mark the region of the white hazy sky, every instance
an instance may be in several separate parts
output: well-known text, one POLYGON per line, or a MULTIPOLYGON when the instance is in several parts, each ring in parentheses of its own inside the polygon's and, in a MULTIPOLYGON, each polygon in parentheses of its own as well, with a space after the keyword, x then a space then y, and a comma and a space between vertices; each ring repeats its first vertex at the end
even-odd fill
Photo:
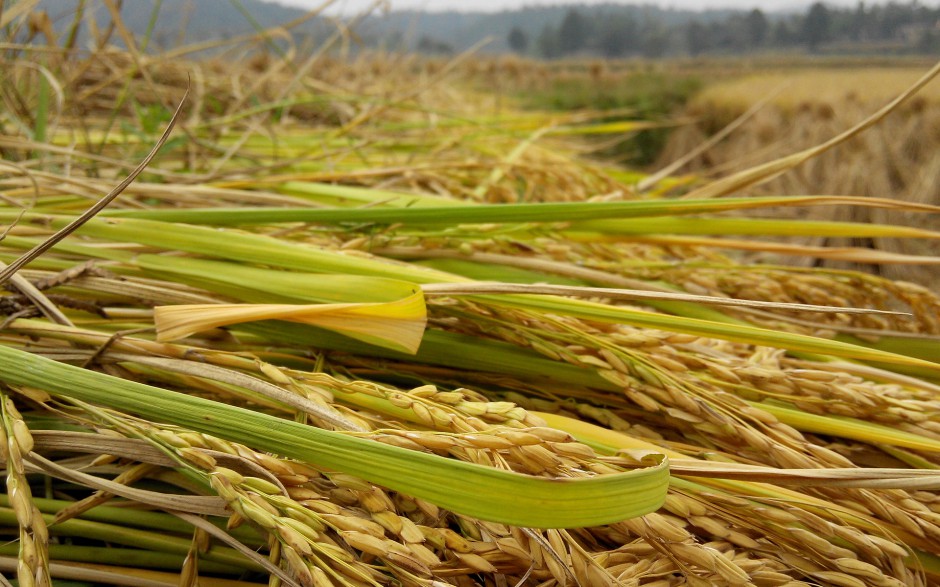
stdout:
MULTIPOLYGON (((392 9, 417 9, 431 11, 458 10, 465 11, 497 11, 539 5, 578 4, 586 5, 593 4, 611 3, 611 0, 584 0, 568 2, 561 0, 465 0, 461 1, 445 0, 387 0, 392 9)), ((670 8, 699 10, 697 9, 720 8, 748 9, 758 7, 764 10, 801 10, 810 5, 814 0, 640 0, 632 2, 614 0, 613 3, 632 4, 648 3, 670 8)), ((331 8, 330 13, 351 14, 361 12, 373 4, 372 0, 337 0, 331 8)), ((281 4, 305 8, 314 8, 322 5, 322 0, 273 0, 281 4)), ((858 0, 827 0, 825 4, 843 6, 855 6, 858 0)), ((935 0, 921 3, 930 5, 937 4, 935 0)), ((865 3, 869 5, 875 3, 869 0, 865 3)))

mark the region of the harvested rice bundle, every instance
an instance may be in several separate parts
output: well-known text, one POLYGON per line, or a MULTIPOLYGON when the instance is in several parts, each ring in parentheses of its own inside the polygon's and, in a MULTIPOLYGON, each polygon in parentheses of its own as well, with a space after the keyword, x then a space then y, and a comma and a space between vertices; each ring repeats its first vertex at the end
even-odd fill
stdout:
MULTIPOLYGON (((259 70, 104 49, 86 58, 53 51, 41 77, 28 58, 13 63, 10 104, 57 99, 58 115, 43 133, 6 137, 0 146, 15 165, 3 168, 1 263, 5 263, 0 356, 8 493, 0 520, 20 540, 0 552, 0 568, 17 570, 21 584, 49 584, 52 578, 114 583, 135 576, 152 584, 530 585, 927 585, 940 579, 940 540, 937 297, 925 289, 857 273, 741 264, 733 253, 770 244, 706 238, 704 234, 854 234, 936 239, 937 233, 900 227, 794 221, 771 226, 738 213, 781 206, 856 205, 936 213, 934 207, 860 198, 717 198, 771 177, 820 152, 812 150, 701 188, 689 200, 639 191, 615 171, 584 159, 578 133, 627 132, 639 123, 592 123, 589 116, 494 111, 493 101, 451 84, 449 65, 420 82, 417 61, 384 57, 343 62, 318 54, 307 61, 267 57, 259 70), (185 86, 189 69, 194 93, 176 136, 106 210, 72 227, 75 217, 130 170, 185 86), (115 133, 108 119, 136 111, 140 133, 115 133), (185 328, 173 332, 174 315, 182 309, 185 328), (124 90, 112 83, 134 69, 124 90), (45 485, 57 499, 37 497, 45 485)), ((24 111, 7 108, 1 124, 24 128, 24 111)), ((790 248, 792 254, 859 256, 859 252, 790 248)), ((936 263, 931 257, 897 256, 895 262, 936 263)))

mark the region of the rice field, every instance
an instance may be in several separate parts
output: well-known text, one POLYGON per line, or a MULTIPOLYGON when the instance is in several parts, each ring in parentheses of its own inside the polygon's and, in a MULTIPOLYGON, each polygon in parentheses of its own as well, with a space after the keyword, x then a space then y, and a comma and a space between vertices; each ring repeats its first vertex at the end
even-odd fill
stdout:
MULTIPOLYGON (((907 65, 868 67, 848 64, 840 66, 834 64, 827 67, 795 67, 790 69, 774 68, 764 73, 747 74, 706 87, 695 98, 692 107, 703 109, 726 109, 736 116, 768 97, 772 106, 791 113, 807 108, 829 106, 837 109, 853 103, 871 108, 887 103, 915 82, 924 73, 924 68, 907 65)), ((940 101, 940 84, 931 84, 918 93, 918 106, 934 105, 940 101)))
MULTIPOLYGON (((95 50, 74 52, 40 42, 4 45, 0 113, 0 426, 7 491, 0 499, 0 570, 4 584, 41 585, 565 586, 583 585, 926 586, 940 583, 940 297, 924 286, 843 268, 749 262, 749 254, 894 264, 936 264, 937 258, 909 252, 782 244, 774 237, 892 239, 936 243, 936 203, 866 194, 755 195, 780 174, 830 156, 837 147, 883 131, 840 127, 841 139, 731 174, 659 177, 594 160, 588 137, 617 137, 644 127, 644 121, 584 111, 561 113, 526 109, 499 93, 486 93, 465 71, 467 56, 443 63, 396 55, 344 55, 339 34, 318 51, 271 51, 265 34, 220 43, 218 57, 195 59, 192 47, 150 55, 131 37, 112 45, 120 24, 100 33, 95 50), (824 222, 800 216, 830 209, 898 212, 913 222, 824 222)), ((8 30, 29 31, 29 13, 3 13, 8 30)))
MULTIPOLYGON (((731 172, 818 144, 868 116, 917 78, 924 70, 910 67, 847 68, 803 69, 743 77, 708 86, 687 105, 686 115, 697 122, 676 130, 660 159, 661 166, 678 159, 741 116, 747 119, 726 138, 690 161, 683 171, 695 173, 731 172)), ((808 162, 795 171, 765 184, 754 194, 848 194, 875 197, 889 196, 908 202, 938 204, 935 180, 940 163, 934 147, 940 135, 940 121, 937 108, 940 86, 932 82, 910 102, 889 116, 883 124, 808 162)), ((811 246, 861 247, 884 252, 929 255, 937 250, 929 243, 888 238, 856 239, 808 238, 798 241, 811 246)), ((834 208, 814 211, 812 217, 819 220, 901 223, 928 228, 934 221, 928 217, 916 217, 897 212, 834 208)), ((874 257, 870 263, 854 264, 823 262, 827 266, 875 271, 884 276, 936 287, 940 275, 934 266, 881 264, 874 257)), ((811 258, 785 260, 807 266, 817 262, 811 258)))

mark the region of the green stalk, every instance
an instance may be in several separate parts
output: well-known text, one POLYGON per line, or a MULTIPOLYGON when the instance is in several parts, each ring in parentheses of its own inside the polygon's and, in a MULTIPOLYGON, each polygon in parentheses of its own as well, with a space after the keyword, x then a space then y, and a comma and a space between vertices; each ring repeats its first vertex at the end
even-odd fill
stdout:
MULTIPOLYGON (((49 544, 49 559, 54 562, 61 561, 80 562, 123 566, 128 567, 180 571, 187 555, 129 548, 80 546, 69 544, 49 544)), ((199 560, 199 571, 211 574, 237 575, 243 573, 244 569, 233 565, 206 560, 199 560)), ((0 556, 16 556, 17 544, 0 544, 0 556)))
POLYGON ((940 452, 940 441, 895 429, 891 427, 847 417, 818 415, 805 412, 793 407, 771 402, 748 402, 753 406, 766 411, 776 417, 782 422, 802 431, 835 436, 876 444, 880 444, 933 452, 940 452))
MULTIPOLYGON (((43 72, 47 71, 43 67, 38 74, 39 76, 38 91, 33 133, 32 139, 36 143, 41 144, 46 142, 49 117, 50 91, 50 85, 43 72)), ((35 152, 32 157, 40 158, 40 153, 35 152)))
POLYGON ((288 208, 237 208, 117 210, 104 211, 103 216, 118 218, 133 218, 221 226, 253 225, 290 222, 328 223, 369 223, 384 224, 399 223, 411 226, 445 226, 457 224, 488 223, 569 222, 617 218, 641 218, 653 216, 715 212, 786 206, 833 205, 860 202, 858 198, 827 196, 790 196, 786 197, 759 197, 694 200, 645 200, 622 202, 573 202, 403 208, 358 208, 354 209, 288 208))
MULTIPOLYGON (((84 538, 161 552, 184 555, 189 552, 192 545, 192 538, 184 538, 131 528, 118 524, 109 524, 78 519, 72 519, 59 523, 54 523, 54 516, 47 514, 42 515, 52 535, 84 538)), ((202 555, 205 559, 242 569, 261 570, 259 566, 231 548, 216 546, 202 555)), ((13 510, 0 506, 0 526, 16 526, 17 522, 13 510)))
MULTIPOLYGON (((172 515, 160 512, 103 505, 100 505, 81 513, 80 519, 125 527, 129 526, 143 529, 182 534, 192 534, 193 527, 186 522, 172 515)), ((76 503, 70 501, 35 497, 31 499, 42 514, 54 514, 76 503)), ((234 529, 228 532, 243 542, 259 546, 263 541, 258 533, 249 526, 234 529)), ((8 495, 0 495, 0 506, 10 507, 8 495)))
MULTIPOLYGON (((175 517, 168 514, 143 510, 132 510, 127 508, 106 506, 98 506, 82 513, 81 518, 96 522, 149 529, 157 529, 167 532, 187 533, 192 531, 192 526, 175 517)), ((40 511, 45 514, 55 514, 64 508, 75 504, 68 501, 34 497, 33 502, 40 511)), ((0 506, 10 507, 8 495, 0 495, 0 506)))
POLYGON ((756 236, 808 236, 874 238, 884 237, 903 238, 940 238, 940 233, 911 227, 879 224, 825 221, 750 218, 728 218, 718 217, 696 218, 674 217, 645 218, 642 222, 615 219, 609 220, 596 220, 574 223, 564 233, 584 232, 623 235, 733 235, 756 236))

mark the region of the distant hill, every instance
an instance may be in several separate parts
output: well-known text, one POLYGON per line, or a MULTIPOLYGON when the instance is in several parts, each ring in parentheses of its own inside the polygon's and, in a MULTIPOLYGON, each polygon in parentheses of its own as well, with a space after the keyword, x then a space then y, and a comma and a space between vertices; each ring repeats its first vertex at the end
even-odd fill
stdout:
MULTIPOLYGON (((303 16, 306 11, 260 0, 240 0, 236 3, 229 0, 159 0, 131 0, 123 2, 121 12, 122 20, 138 39, 143 39, 154 16, 155 8, 159 5, 151 36, 153 48, 158 50, 189 43, 214 39, 222 39, 282 24, 303 16)), ((78 0, 40 0, 39 4, 53 19, 56 29, 62 32, 68 27, 79 4, 78 0)), ((85 3, 87 11, 92 11, 99 26, 103 26, 111 19, 108 10, 100 0, 90 0, 85 3)), ((312 34, 328 25, 323 20, 315 20, 299 28, 300 33, 312 34)), ((88 39, 87 27, 83 27, 80 44, 88 39)))
MULTIPOLYGON (((418 50, 422 39, 431 39, 445 44, 454 51, 463 51, 486 39, 491 39, 481 51, 489 53, 509 52, 508 35, 513 27, 519 27, 534 39, 544 27, 558 26, 572 6, 558 5, 492 13, 398 11, 383 15, 368 16, 356 29, 357 34, 370 47, 382 46, 408 50, 418 50)), ((157 50, 185 43, 230 37, 255 30, 251 20, 265 28, 291 21, 305 14, 304 10, 260 0, 160 0, 152 35, 152 42, 157 50)), ((578 8, 587 14, 602 15, 609 13, 634 17, 641 21, 657 22, 673 26, 684 24, 695 18, 707 21, 719 20, 734 12, 727 10, 695 11, 664 9, 651 5, 602 4, 578 8)), ((130 0, 123 3, 121 15, 127 27, 139 38, 143 38, 153 17, 157 0, 130 0)), ((63 31, 68 28, 79 0, 40 0, 39 6, 52 17, 57 29, 63 31)), ((105 25, 110 17, 101 0, 87 0, 85 9, 94 12, 99 26, 105 25)), ((297 30, 302 33, 322 32, 329 24, 319 18, 297 30)), ((87 39, 85 30, 82 39, 87 39)))
MULTIPOLYGON (((576 55, 605 57, 662 56, 710 54, 750 54, 756 51, 798 51, 848 53, 883 52, 928 54, 940 52, 940 8, 930 8, 917 3, 860 4, 851 8, 834 8, 818 2, 803 14, 734 10, 691 11, 661 8, 650 4, 567 5, 531 7, 497 13, 399 11, 367 17, 354 28, 362 47, 444 54, 461 52, 488 38, 482 53, 503 53, 513 50, 531 57, 552 58, 576 55), (515 35, 516 47, 511 49, 508 37, 515 35)), ((305 15, 303 10, 259 0, 125 0, 121 13, 126 26, 141 40, 153 22, 150 49, 157 51, 181 44, 233 36, 285 23, 305 15)), ((79 0, 40 0, 40 6, 48 12, 59 31, 67 30, 79 0)), ((336 29, 329 20, 312 19, 293 30, 296 40, 321 40, 336 29)), ((86 10, 92 11, 101 28, 110 17, 101 0, 86 0, 86 10)), ((80 41, 87 43, 87 26, 80 41)))
MULTIPOLYGON (((575 4, 538 7, 525 7, 517 10, 489 13, 399 11, 383 16, 368 17, 357 30, 362 37, 371 43, 398 43, 401 47, 412 50, 418 49, 422 39, 427 38, 446 43, 456 52, 465 50, 485 39, 491 39, 481 51, 491 53, 503 53, 511 50, 507 40, 511 30, 516 26, 534 41, 545 27, 558 27, 575 4)), ((603 4, 577 7, 578 11, 590 17, 603 18, 608 15, 633 18, 640 22, 655 22, 670 26, 681 26, 696 18, 707 21, 720 20, 735 12, 728 10, 712 10, 701 12, 660 8, 649 4, 603 4)))
POLYGON ((650 58, 699 54, 730 55, 792 51, 839 54, 940 54, 940 7, 930 7, 917 2, 902 3, 891 1, 884 4, 863 2, 851 7, 835 7, 819 1, 800 11, 765 12, 759 9, 694 11, 663 8, 650 4, 613 4, 540 6, 496 13, 480 13, 403 11, 368 18, 356 29, 366 45, 432 53, 462 52, 486 38, 491 41, 480 50, 485 53, 514 52, 537 58, 584 56, 617 58, 640 56, 650 58), (514 34, 519 45, 513 49, 508 40, 514 34))

